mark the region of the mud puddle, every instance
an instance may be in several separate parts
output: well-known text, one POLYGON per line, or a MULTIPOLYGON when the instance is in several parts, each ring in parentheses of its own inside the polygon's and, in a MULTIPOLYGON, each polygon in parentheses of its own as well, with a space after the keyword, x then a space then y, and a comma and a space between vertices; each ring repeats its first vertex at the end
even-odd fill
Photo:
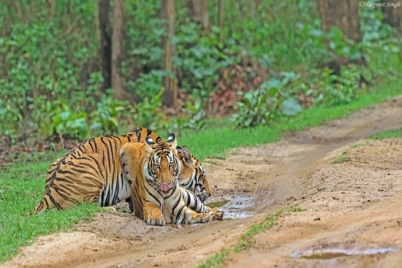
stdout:
POLYGON ((253 206, 252 198, 246 196, 242 196, 230 197, 226 196, 226 198, 217 200, 207 204, 207 206, 212 207, 219 207, 224 213, 223 220, 230 219, 234 219, 245 218, 253 216, 255 213, 253 206))
POLYGON ((291 257, 296 258, 302 258, 314 260, 314 259, 319 260, 324 260, 341 257, 346 257, 354 255, 373 255, 391 253, 400 251, 395 247, 376 247, 378 248, 356 249, 350 249, 332 248, 317 250, 313 250, 299 251, 294 253, 291 257))

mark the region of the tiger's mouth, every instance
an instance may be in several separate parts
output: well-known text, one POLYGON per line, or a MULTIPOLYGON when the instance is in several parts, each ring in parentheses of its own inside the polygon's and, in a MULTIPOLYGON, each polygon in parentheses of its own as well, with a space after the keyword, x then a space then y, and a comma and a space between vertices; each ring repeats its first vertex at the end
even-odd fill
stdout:
POLYGON ((171 185, 167 182, 162 182, 160 185, 160 190, 163 192, 167 192, 171 189, 171 185))

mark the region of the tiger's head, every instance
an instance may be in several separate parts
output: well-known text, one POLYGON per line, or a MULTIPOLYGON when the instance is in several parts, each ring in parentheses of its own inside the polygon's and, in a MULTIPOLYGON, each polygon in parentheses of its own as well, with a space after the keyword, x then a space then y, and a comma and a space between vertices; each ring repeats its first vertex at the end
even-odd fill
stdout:
POLYGON ((144 176, 150 186, 151 185, 155 190, 167 193, 171 191, 169 190, 175 189, 178 185, 178 180, 181 166, 180 161, 178 157, 176 148, 177 142, 174 134, 170 134, 166 142, 160 141, 156 143, 149 137, 146 138, 145 148, 147 153, 147 160, 143 168, 144 176))
POLYGON ((182 187, 187 189, 191 191, 203 202, 209 197, 211 196, 211 193, 208 181, 207 182, 206 174, 201 164, 198 159, 193 156, 187 146, 179 147, 177 147, 178 156, 180 160, 181 164, 181 169, 179 177, 179 183, 182 187))

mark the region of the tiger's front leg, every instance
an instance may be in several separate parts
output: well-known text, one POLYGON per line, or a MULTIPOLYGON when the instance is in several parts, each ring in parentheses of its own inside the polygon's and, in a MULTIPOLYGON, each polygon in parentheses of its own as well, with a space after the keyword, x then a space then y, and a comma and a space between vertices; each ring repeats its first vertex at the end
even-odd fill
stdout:
POLYGON ((196 212, 201 213, 207 213, 211 215, 213 220, 222 220, 223 218, 223 211, 218 208, 219 207, 211 208, 203 204, 197 196, 192 192, 186 189, 182 188, 180 189, 182 194, 183 200, 187 207, 196 212))
POLYGON ((157 207, 154 203, 150 202, 145 202, 143 206, 143 220, 149 225, 165 226, 165 220, 163 215, 162 212, 159 207, 157 207))
POLYGON ((178 220, 177 223, 184 223, 191 224, 200 223, 204 223, 209 222, 213 220, 212 215, 208 213, 198 213, 187 207, 186 207, 182 210, 184 210, 185 217, 178 220))

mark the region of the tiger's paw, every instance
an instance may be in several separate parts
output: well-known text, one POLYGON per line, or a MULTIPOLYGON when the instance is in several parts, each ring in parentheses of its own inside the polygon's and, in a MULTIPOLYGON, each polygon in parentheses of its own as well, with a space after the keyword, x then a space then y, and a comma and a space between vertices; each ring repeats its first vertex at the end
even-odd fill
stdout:
POLYGON ((164 226, 165 224, 166 223, 164 218, 162 217, 155 218, 155 217, 153 218, 149 217, 151 218, 146 218, 143 220, 147 223, 145 224, 156 226, 164 226))
POLYGON ((213 220, 212 215, 208 213, 195 213, 197 214, 193 216, 191 224, 192 223, 205 223, 209 222, 213 220))
POLYGON ((143 218, 145 222, 149 225, 160 226, 164 226, 165 224, 166 223, 163 215, 162 212, 155 204, 149 202, 144 205, 143 214, 143 218))
POLYGON ((220 209, 217 207, 211 208, 207 207, 207 213, 208 213, 213 217, 211 218, 215 221, 216 220, 223 220, 224 212, 220 209))

